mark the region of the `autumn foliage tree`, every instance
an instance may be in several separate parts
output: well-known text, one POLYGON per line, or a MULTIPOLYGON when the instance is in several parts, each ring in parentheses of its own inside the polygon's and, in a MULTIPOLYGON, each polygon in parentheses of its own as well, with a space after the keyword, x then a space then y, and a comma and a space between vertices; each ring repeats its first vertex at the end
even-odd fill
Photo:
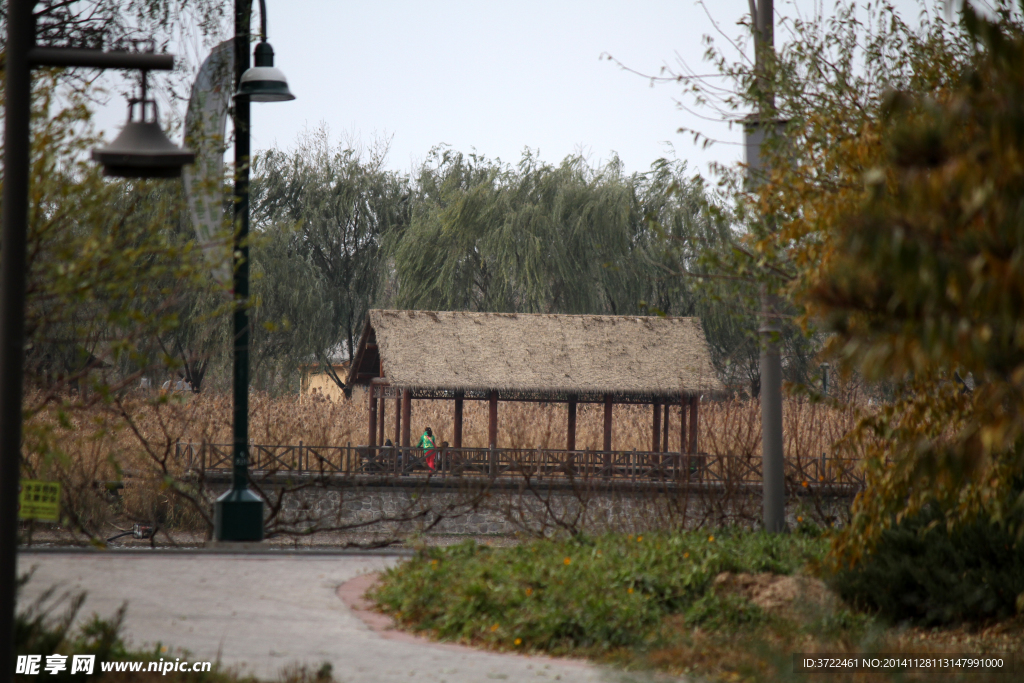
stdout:
MULTIPOLYGON (((805 380, 812 375, 814 349, 820 348, 821 319, 804 296, 826 269, 836 248, 832 229, 839 217, 857 209, 867 196, 862 174, 877 166, 884 153, 879 127, 879 111, 886 92, 894 88, 914 93, 933 93, 951 83, 967 63, 973 50, 970 40, 946 20, 939 8, 923 10, 918 26, 907 23, 889 2, 862 3, 838 1, 830 14, 780 19, 775 29, 777 51, 764 56, 761 72, 751 58, 753 29, 747 16, 740 36, 705 37, 707 59, 721 77, 709 80, 703 71, 682 63, 654 78, 679 84, 700 115, 732 122, 739 128, 751 123, 750 112, 771 112, 780 123, 778 136, 769 137, 761 152, 766 170, 755 177, 747 166, 716 167, 720 196, 726 199, 721 219, 733 227, 728 244, 705 249, 700 259, 705 284, 715 283, 714 296, 738 314, 753 336, 758 328, 765 293, 771 314, 782 329, 784 371, 789 379, 805 380)), ((710 145, 717 142, 695 132, 695 141, 710 145)))
MULTIPOLYGON (((837 557, 852 562, 871 549, 885 529, 930 505, 952 530, 982 517, 998 524, 1012 518, 1023 503, 1020 481, 1024 465, 1024 328, 1021 324, 1024 250, 1022 85, 1024 37, 1019 11, 1002 2, 985 18, 966 4, 955 18, 939 6, 923 9, 917 27, 905 23, 891 4, 840 3, 830 18, 784 21, 776 33, 784 37, 765 69, 784 132, 766 147, 769 172, 755 185, 747 184, 745 169, 723 172, 722 187, 736 198, 735 221, 743 226, 731 252, 715 252, 719 273, 754 277, 782 303, 806 332, 830 335, 822 357, 840 362, 845 371, 895 388, 880 409, 865 412, 860 425, 838 446, 866 459, 868 483, 855 504, 853 521, 838 538, 837 557)), ((710 41, 708 56, 735 85, 731 90, 714 87, 684 68, 672 75, 696 97, 698 103, 736 120, 743 111, 763 110, 765 89, 747 60, 731 61, 710 41)))
POLYGON ((951 528, 980 516, 999 524, 1018 517, 1024 500, 1024 211, 1024 27, 1008 8, 987 19, 965 4, 961 28, 976 49, 955 79, 929 96, 893 91, 884 100, 877 125, 882 154, 877 166, 865 169, 866 200, 836 220, 832 236, 835 248, 827 267, 803 294, 809 306, 834 330, 833 349, 848 363, 869 376, 903 378, 904 392, 888 408, 866 420, 849 440, 867 450, 869 482, 858 503, 854 524, 843 536, 845 554, 855 558, 857 547, 877 536, 880 528, 933 502, 941 507, 951 528), (957 379, 969 375, 976 381, 971 393, 957 379))

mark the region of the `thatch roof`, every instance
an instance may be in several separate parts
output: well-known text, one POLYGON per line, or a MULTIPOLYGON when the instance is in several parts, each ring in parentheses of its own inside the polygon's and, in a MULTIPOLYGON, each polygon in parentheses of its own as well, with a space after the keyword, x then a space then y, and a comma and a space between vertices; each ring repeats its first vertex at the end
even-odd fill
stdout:
POLYGON ((463 390, 491 390, 569 394, 610 393, 620 395, 676 397, 723 390, 712 363, 700 319, 621 316, 523 314, 371 310, 349 375, 348 384, 364 384, 382 373, 392 387, 415 389, 463 390))

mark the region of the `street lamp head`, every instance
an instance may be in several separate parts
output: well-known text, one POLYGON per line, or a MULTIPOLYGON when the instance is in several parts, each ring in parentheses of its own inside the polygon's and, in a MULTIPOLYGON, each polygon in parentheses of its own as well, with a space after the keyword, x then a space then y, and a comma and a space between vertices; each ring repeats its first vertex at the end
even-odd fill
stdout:
POLYGON ((251 101, 260 102, 277 102, 295 100, 294 95, 290 92, 284 73, 273 66, 274 60, 273 48, 264 40, 257 44, 255 51, 255 65, 244 72, 239 83, 239 88, 234 97, 248 96, 251 101))
POLYGON ((109 145, 92 150, 92 159, 103 165, 105 176, 140 178, 176 178, 181 176, 183 165, 194 163, 195 155, 192 150, 179 147, 168 139, 157 122, 156 104, 153 100, 133 99, 129 101, 129 114, 128 121, 120 133, 109 145), (146 120, 147 104, 152 112, 152 120, 146 120), (134 119, 136 108, 142 113, 139 120, 134 119))

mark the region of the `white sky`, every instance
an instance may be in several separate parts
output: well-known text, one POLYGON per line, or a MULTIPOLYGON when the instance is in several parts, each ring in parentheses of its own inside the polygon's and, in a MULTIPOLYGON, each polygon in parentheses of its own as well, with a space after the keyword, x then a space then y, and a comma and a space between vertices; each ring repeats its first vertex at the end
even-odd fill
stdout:
MULTIPOLYGON (((599 59, 604 52, 637 71, 655 75, 663 65, 676 66, 678 56, 703 74, 714 70, 702 61, 704 34, 715 34, 716 44, 725 45, 712 23, 713 18, 730 38, 741 33, 736 23, 749 11, 746 0, 707 3, 711 18, 695 1, 521 0, 500 3, 464 0, 352 2, 348 0, 268 0, 268 37, 297 101, 252 104, 252 149, 291 148, 304 129, 327 125, 335 142, 352 141, 367 146, 377 137, 391 137, 389 167, 406 172, 422 161, 433 146, 446 142, 459 152, 476 152, 514 163, 528 146, 550 164, 580 150, 595 163, 617 153, 629 172, 646 170, 656 158, 674 154, 704 174, 710 161, 729 163, 741 160, 741 129, 707 122, 680 111, 675 104, 681 90, 673 84, 651 86, 643 77, 621 70, 613 61, 599 59), (676 133, 680 127, 696 128, 720 142, 706 151, 692 144, 691 137, 676 133)), ((123 124, 124 104, 117 96, 96 120, 111 138, 123 124)), ((776 0, 776 17, 813 16, 814 0, 776 0)), ((918 14, 915 0, 898 0, 908 21, 918 14)))
POLYGON ((253 105, 253 147, 289 146, 303 127, 327 123, 334 133, 368 140, 379 134, 392 135, 391 166, 404 170, 424 159, 430 147, 443 142, 462 152, 473 150, 514 163, 526 147, 539 150, 541 158, 553 163, 578 150, 600 161, 617 152, 629 170, 641 170, 669 152, 669 140, 686 159, 693 151, 675 132, 682 122, 673 100, 679 90, 669 85, 651 88, 646 80, 598 57, 605 52, 642 72, 657 73, 662 64, 673 63, 676 49, 692 63, 700 64, 702 34, 712 28, 703 11, 689 0, 681 2, 529 1, 510 2, 370 3, 293 2, 285 11, 268 8, 270 42, 298 100, 285 105, 253 105))

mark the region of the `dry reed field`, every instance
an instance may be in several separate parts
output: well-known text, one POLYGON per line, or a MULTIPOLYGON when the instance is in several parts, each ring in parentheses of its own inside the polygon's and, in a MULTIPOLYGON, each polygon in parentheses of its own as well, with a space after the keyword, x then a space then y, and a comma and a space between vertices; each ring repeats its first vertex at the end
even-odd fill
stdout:
MULTIPOLYGON (((186 465, 176 459, 176 443, 227 444, 231 442, 231 397, 223 395, 166 396, 133 394, 86 406, 46 404, 26 424, 26 476, 63 482, 66 508, 74 513, 72 522, 91 527, 109 520, 112 513, 105 509, 110 500, 99 494, 108 482, 124 482, 120 503, 129 518, 161 517, 169 525, 200 527, 205 522, 169 491, 169 480, 180 481, 186 465)), ((366 443, 367 405, 364 392, 356 391, 351 400, 333 401, 314 395, 272 397, 254 392, 250 404, 250 439, 257 445, 353 446, 366 443)), ((796 462, 812 462, 824 453, 832 457, 833 444, 857 423, 857 408, 839 410, 825 403, 790 397, 784 403, 784 434, 786 458, 796 462)), ((700 403, 699 450, 703 453, 734 456, 750 460, 761 458, 759 402, 732 399, 700 403)), ((567 407, 563 404, 498 403, 499 447, 563 449, 566 441, 567 407)), ((651 443, 652 406, 619 405, 613 410, 613 449, 647 451, 651 443)), ((451 440, 454 408, 452 401, 416 400, 412 404, 411 428, 413 441, 430 425, 439 443, 451 440)), ((577 448, 598 450, 603 442, 603 404, 580 404, 577 422, 577 448)), ((463 439, 465 447, 486 447, 487 403, 482 401, 466 401, 463 439)), ((669 451, 680 450, 680 407, 670 408, 669 451)), ((394 438, 394 401, 387 401, 386 438, 394 438)), ((202 492, 192 492, 196 501, 202 492)))
MULTIPOLYGON (((112 409, 99 406, 72 414, 73 429, 65 430, 76 441, 91 442, 91 448, 115 448, 122 456, 139 449, 141 441, 154 445, 177 441, 226 444, 231 442, 231 398, 225 395, 195 395, 160 403, 144 397, 130 397, 112 409), (113 432, 118 421, 128 428, 125 434, 113 432)), ((310 396, 290 396, 273 399, 255 392, 250 401, 250 440, 256 444, 333 446, 366 444, 368 408, 363 393, 358 390, 350 400, 332 401, 310 396)), ((699 451, 708 453, 744 456, 760 454, 760 402, 733 399, 700 402, 699 451)), ((812 458, 831 451, 832 444, 853 427, 858 416, 853 408, 841 410, 800 398, 787 398, 783 406, 785 450, 788 458, 812 458)), ((527 403, 498 403, 499 447, 563 449, 566 441, 567 407, 563 404, 527 403)), ((613 411, 613 450, 650 450, 652 406, 616 405, 613 411)), ((431 427, 438 443, 451 440, 454 415, 453 401, 417 400, 412 402, 411 431, 414 441, 427 427, 431 427)), ((603 404, 579 404, 577 422, 577 449, 599 450, 603 441, 603 404)), ((466 447, 487 447, 487 404, 483 401, 465 402, 463 442, 466 447)), ((680 451, 680 406, 670 407, 669 451, 680 451)), ((394 400, 388 400, 385 418, 385 438, 394 438, 394 400)))
MULTIPOLYGON (((164 464, 172 475, 177 472, 173 459, 175 442, 227 444, 231 442, 231 396, 202 394, 169 400, 137 395, 107 405, 99 404, 58 417, 56 407, 44 409, 30 421, 26 443, 26 457, 33 470, 59 462, 100 480, 114 477, 117 469, 130 470, 164 464)), ((250 441, 262 445, 344 446, 366 444, 367 406, 361 391, 348 401, 332 401, 310 396, 269 397, 255 392, 250 401, 250 441)), ((812 461, 824 453, 832 457, 833 444, 854 426, 859 416, 854 406, 842 410, 801 398, 787 398, 784 404, 784 446, 787 459, 812 461)), ((700 402, 699 449, 702 453, 748 457, 761 455, 760 402, 730 399, 700 402)), ((523 403, 498 403, 499 447, 564 449, 566 440, 567 407, 563 404, 523 403)), ((615 405, 613 412, 613 450, 650 450, 652 413, 651 406, 615 405)), ((418 400, 412 402, 411 431, 414 442, 429 425, 438 443, 451 440, 454 410, 452 401, 418 400)), ((580 404, 577 419, 577 449, 599 450, 603 441, 603 405, 580 404)), ((487 404, 483 401, 465 402, 463 442, 466 447, 487 447, 487 404)), ((680 451, 680 406, 670 407, 669 451, 680 451)), ((394 438, 394 401, 387 401, 385 438, 394 438)))

